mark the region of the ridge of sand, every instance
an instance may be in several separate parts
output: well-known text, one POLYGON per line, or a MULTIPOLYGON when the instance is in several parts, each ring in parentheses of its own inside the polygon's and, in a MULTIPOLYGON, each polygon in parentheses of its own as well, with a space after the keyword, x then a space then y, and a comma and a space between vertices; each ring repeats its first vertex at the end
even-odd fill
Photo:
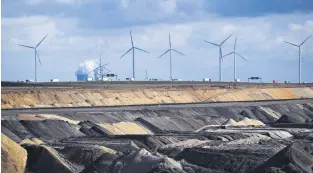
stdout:
POLYGON ((104 128, 111 133, 117 135, 134 134, 153 134, 150 130, 136 123, 132 122, 118 122, 120 123, 115 123, 109 124, 101 123, 97 124, 104 128))
POLYGON ((2 172, 13 173, 24 173, 26 165, 27 157, 27 151, 16 143, 6 136, 2 134, 1 135, 1 170, 2 172))

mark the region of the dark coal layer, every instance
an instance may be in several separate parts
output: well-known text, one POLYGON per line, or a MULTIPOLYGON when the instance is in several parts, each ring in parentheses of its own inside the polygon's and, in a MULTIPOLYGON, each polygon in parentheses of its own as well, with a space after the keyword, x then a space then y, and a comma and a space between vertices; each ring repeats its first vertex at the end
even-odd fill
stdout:
MULTIPOLYGON (((278 116, 283 115, 290 115, 298 117, 300 122, 308 120, 313 120, 313 109, 310 104, 272 104, 274 105, 258 106, 250 106, 246 107, 242 106, 219 107, 197 108, 186 108, 166 110, 150 110, 146 109, 144 110, 128 111, 106 112, 84 112, 62 113, 60 115, 67 118, 79 121, 88 121, 94 123, 114 123, 122 121, 133 121, 137 119, 140 120, 144 119, 146 122, 150 122, 152 124, 155 122, 161 124, 167 119, 176 123, 184 123, 187 125, 185 130, 192 130, 202 125, 215 125, 224 123, 227 119, 231 118, 238 121, 246 117, 254 119, 258 119, 265 123, 274 123, 280 118, 273 117, 270 113, 263 110, 265 108, 270 110, 279 114, 278 116)), ((169 130, 174 129, 182 129, 175 124, 168 127, 169 130)))
POLYGON ((180 160, 184 159, 189 163, 215 170, 227 172, 250 172, 256 167, 264 162, 269 158, 278 152, 283 146, 276 142, 266 142, 262 144, 248 144, 228 145, 224 146, 220 144, 216 145, 212 144, 212 146, 207 148, 187 148, 175 157, 176 160, 180 160))
POLYGON ((60 160, 56 159, 55 155, 45 148, 41 146, 29 145, 24 145, 22 146, 26 149, 28 154, 27 159, 27 166, 26 164, 27 171, 32 172, 39 172, 52 173, 59 172, 70 173, 74 172, 74 170, 68 167, 60 160))
POLYGON ((4 127, 4 131, 2 133, 4 134, 16 142, 20 142, 21 140, 29 138, 33 138, 35 136, 30 132, 29 132, 27 128, 25 128, 23 124, 20 123, 20 121, 12 120, 2 120, 1 122, 1 126, 4 127))
POLYGON ((118 157, 118 155, 110 153, 104 153, 95 161, 83 170, 82 173, 97 173, 110 172, 110 167, 113 163, 118 157))
POLYGON ((20 122, 28 129, 28 131, 32 133, 35 137, 40 138, 47 140, 60 139, 73 136, 83 136, 84 134, 79 131, 77 127, 75 127, 75 125, 69 123, 61 120, 53 120, 33 121, 24 121, 24 120, 20 122))
POLYGON ((256 173, 270 172, 273 173, 278 171, 282 172, 303 173, 312 173, 313 169, 313 157, 299 145, 295 143, 285 148, 269 159, 264 163, 259 166, 253 171, 251 172, 256 173))
POLYGON ((264 172, 288 172, 297 170, 308 171, 312 160, 313 147, 312 143, 313 139, 312 131, 310 131, 313 112, 312 104, 283 104, 277 105, 238 107, 217 107, 159 110, 149 110, 105 112, 72 112, 56 114, 66 118, 78 121, 77 125, 61 120, 20 120, 7 116, 2 117, 2 132, 16 142, 29 138, 39 138, 47 144, 22 146, 27 149, 29 157, 27 168, 29 172, 108 172, 112 173, 119 172, 137 172, 148 173, 152 172, 195 173, 230 173, 259 171, 264 172), (153 135, 115 135, 96 123, 115 123, 129 121, 142 125, 156 134, 153 135), (293 139, 280 137, 289 134, 280 133, 275 129, 268 127, 239 128, 229 127, 223 129, 219 126, 210 126, 199 132, 194 132, 208 125, 220 125, 230 118, 240 122, 245 117, 261 120, 263 123, 267 123, 280 128, 281 131, 289 131, 294 135, 293 139), (295 141, 299 144, 290 148, 278 157, 276 154, 295 141), (188 141, 207 141, 201 145, 189 146, 188 141), (116 154, 103 150, 102 146, 115 150, 116 154), (282 161, 273 165, 268 163, 270 159, 282 161), (259 138, 254 142, 249 138, 255 134, 259 138), (181 144, 176 147, 177 142, 181 144))
POLYGON ((55 149, 65 158, 73 164, 71 165, 76 165, 76 170, 82 171, 84 169, 95 162, 99 157, 106 153, 104 150, 96 146, 92 146, 76 145, 69 145, 71 146, 67 146, 60 148, 55 149))

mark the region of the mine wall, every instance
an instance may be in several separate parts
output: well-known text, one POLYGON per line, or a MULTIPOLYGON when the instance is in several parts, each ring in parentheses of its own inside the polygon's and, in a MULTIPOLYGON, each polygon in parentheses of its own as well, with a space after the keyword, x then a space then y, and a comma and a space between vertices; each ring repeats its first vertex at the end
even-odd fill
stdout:
POLYGON ((156 88, 143 88, 138 87, 130 89, 79 89, 75 88, 69 89, 44 89, 38 90, 32 89, 16 91, 12 90, 3 90, 1 94, 1 108, 29 108, 52 107, 67 107, 90 106, 101 106, 124 105, 158 104, 167 103, 185 103, 208 102, 231 101, 242 101, 265 100, 286 99, 309 98, 313 98, 313 88, 309 87, 299 87, 277 88, 273 87, 265 88, 257 88, 259 87, 249 88, 245 87, 219 88, 204 87, 200 88, 187 87, 181 88, 174 87, 156 88))
POLYGON ((165 173, 278 173, 312 173, 313 167, 313 98, 313 87, 234 87, 227 88, 215 87, 185 87, 145 88, 135 87, 130 89, 121 88, 115 89, 102 88, 40 89, 7 89, 2 91, 1 104, 2 108, 1 121, 2 142, 1 149, 1 172, 34 173, 44 172, 49 173, 61 172, 72 173, 165 173), (116 107, 112 109, 105 107, 92 108, 95 106, 122 106, 125 105, 135 105, 131 107, 116 107), (160 106, 165 103, 188 103, 188 107, 184 104, 160 106), (222 102, 230 102, 223 106, 222 102), (68 108, 70 107, 85 107, 83 108, 68 108), (143 106, 149 104, 153 106, 143 106))

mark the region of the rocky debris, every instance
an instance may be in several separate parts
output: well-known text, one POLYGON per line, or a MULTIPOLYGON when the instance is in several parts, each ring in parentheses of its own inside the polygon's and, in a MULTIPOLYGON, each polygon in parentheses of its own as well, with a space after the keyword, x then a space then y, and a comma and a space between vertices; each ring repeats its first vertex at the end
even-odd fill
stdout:
POLYGON ((118 158, 118 155, 113 153, 103 153, 99 158, 83 170, 81 173, 97 173, 110 172, 111 170, 110 166, 112 165, 114 161, 118 158))
POLYGON ((6 173, 24 173, 26 165, 27 155, 27 154, 26 150, 13 141, 5 135, 1 134, 1 172, 6 173))
POLYGON ((27 164, 27 171, 30 172, 38 172, 53 173, 57 172, 70 173, 75 172, 75 168, 64 158, 54 149, 48 146, 46 146, 30 145, 27 144, 22 146, 27 150, 28 155, 27 164))
POLYGON ((262 140, 270 140, 271 138, 267 136, 259 134, 244 134, 250 137, 248 137, 243 139, 240 139, 227 142, 228 145, 233 144, 231 145, 235 145, 246 144, 244 145, 251 144, 257 144, 262 140))
POLYGON ((197 149, 191 148, 193 149, 186 149, 175 157, 175 159, 179 160, 183 159, 192 164, 218 171, 231 172, 235 173, 236 172, 248 172, 252 170, 258 165, 264 162, 268 157, 267 155, 263 155, 258 153, 258 155, 256 155, 256 153, 245 154, 247 153, 241 153, 238 151, 234 152, 220 151, 215 151, 204 149, 197 149))
POLYGON ((275 154, 285 146, 277 142, 273 142, 265 140, 261 144, 260 142, 256 143, 257 142, 246 143, 242 141, 226 142, 215 143, 213 142, 207 143, 206 145, 196 148, 189 148, 185 149, 174 158, 177 160, 185 160, 189 163, 199 166, 218 171, 235 173, 240 172, 250 172, 259 165, 265 162, 269 158, 275 154))
POLYGON ((312 173, 313 169, 313 156, 303 149, 297 144, 295 143, 289 146, 288 146, 282 150, 262 164, 253 170, 252 173, 259 173, 268 172, 271 173, 280 172, 307 173, 312 173))
MULTIPOLYGON (((181 164, 178 162, 172 159, 163 156, 158 154, 153 154, 148 151, 144 149, 140 149, 139 151, 135 152, 134 153, 127 156, 122 156, 117 159, 113 165, 111 165, 112 167, 113 172, 127 173, 132 172, 138 172, 145 173, 157 171, 155 167, 165 167, 167 171, 171 169, 178 170, 174 172, 184 172, 181 164)), ((158 172, 160 171, 159 169, 158 172)))
POLYGON ((77 145, 64 146, 60 145, 62 146, 55 149, 65 158, 73 164, 71 165, 75 165, 75 170, 79 172, 83 170, 87 167, 95 162, 101 156, 106 153, 114 154, 118 153, 116 151, 106 147, 101 146, 89 145, 91 146, 77 145))
POLYGON ((174 157, 186 148, 193 148, 206 143, 210 141, 208 140, 203 141, 196 139, 189 139, 187 140, 186 140, 170 144, 161 146, 162 147, 158 148, 158 152, 165 154, 171 157, 174 157))

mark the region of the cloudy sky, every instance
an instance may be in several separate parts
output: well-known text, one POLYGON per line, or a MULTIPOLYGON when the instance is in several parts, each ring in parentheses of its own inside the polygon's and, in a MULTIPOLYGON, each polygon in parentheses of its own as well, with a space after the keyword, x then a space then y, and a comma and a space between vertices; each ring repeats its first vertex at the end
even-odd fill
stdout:
MULTIPOLYGON (((237 36, 237 52, 246 58, 247 62, 237 57, 237 78, 246 81, 249 76, 258 76, 269 82, 275 79, 282 81, 287 80, 294 82, 298 81, 298 49, 283 42, 287 41, 299 44, 313 33, 313 0, 182 0, 2 0, 2 53, 2 80, 17 80, 34 79, 34 54, 33 50, 21 47, 16 44, 23 44, 34 46, 48 33, 47 37, 37 49, 42 63, 37 65, 39 81, 47 81, 55 77, 62 81, 69 80, 76 80, 75 72, 81 63, 87 60, 97 60, 101 52, 103 62, 109 63, 108 68, 122 79, 132 76, 132 55, 128 54, 120 60, 120 57, 131 47, 129 33, 132 29, 134 45, 151 53, 147 54, 139 51, 135 51, 135 65, 136 79, 141 80, 145 78, 145 70, 147 70, 149 78, 169 79, 169 54, 160 59, 156 58, 168 49, 168 34, 171 33, 172 43, 173 48, 187 55, 182 56, 173 52, 173 77, 188 80, 200 80, 205 77, 218 81, 218 48, 204 42, 206 40, 214 42, 218 44, 231 34, 233 35, 223 46, 223 55, 233 50, 235 36, 237 36)), ((303 66, 302 72, 303 81, 313 81, 313 37, 302 46, 303 66)), ((223 80, 228 81, 233 80, 233 56, 225 57, 222 64, 223 80)))

